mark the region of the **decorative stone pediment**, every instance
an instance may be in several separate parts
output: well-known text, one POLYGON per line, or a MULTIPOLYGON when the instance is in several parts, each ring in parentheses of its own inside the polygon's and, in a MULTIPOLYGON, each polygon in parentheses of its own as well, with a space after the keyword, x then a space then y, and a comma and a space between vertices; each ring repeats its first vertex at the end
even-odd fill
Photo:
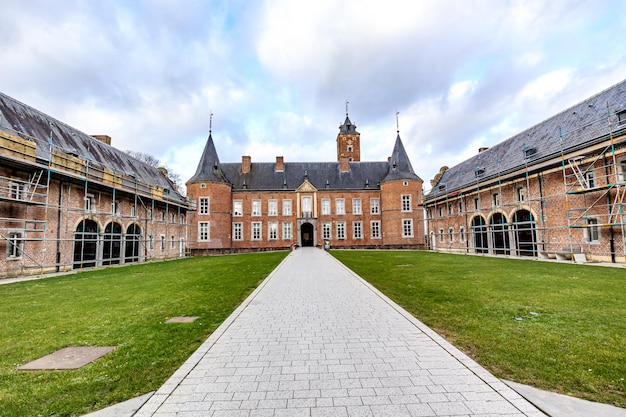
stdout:
POLYGON ((303 183, 295 190, 298 192, 314 192, 318 190, 309 182, 309 181, 305 179, 303 183))

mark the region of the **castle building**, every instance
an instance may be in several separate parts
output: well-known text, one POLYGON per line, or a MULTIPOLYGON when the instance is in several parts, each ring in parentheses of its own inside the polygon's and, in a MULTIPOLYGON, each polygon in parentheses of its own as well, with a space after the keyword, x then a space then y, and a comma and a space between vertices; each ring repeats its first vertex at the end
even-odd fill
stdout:
POLYGON ((0 278, 5 277, 56 272, 84 268, 179 257, 186 254, 188 202, 177 190, 164 171, 141 162, 110 145, 111 138, 107 136, 90 136, 10 97, 0 93, 0 278))
POLYGON ((389 161, 373 162, 361 162, 361 135, 346 113, 345 121, 339 128, 337 139, 337 160, 332 162, 286 162, 283 156, 277 156, 275 162, 253 163, 250 156, 243 156, 240 163, 221 163, 210 133, 196 171, 186 184, 188 195, 195 203, 196 210, 190 213, 189 249, 192 254, 292 248, 298 246, 324 246, 354 248, 422 248, 424 240, 422 198, 422 181, 415 173, 398 133, 389 161))
POLYGON ((450 168, 444 167, 431 183, 433 187, 424 200, 429 248, 437 251, 567 259, 585 262, 595 261, 621 263, 626 261, 625 195, 626 191, 626 84, 625 80, 490 148, 481 148, 477 155, 450 168))

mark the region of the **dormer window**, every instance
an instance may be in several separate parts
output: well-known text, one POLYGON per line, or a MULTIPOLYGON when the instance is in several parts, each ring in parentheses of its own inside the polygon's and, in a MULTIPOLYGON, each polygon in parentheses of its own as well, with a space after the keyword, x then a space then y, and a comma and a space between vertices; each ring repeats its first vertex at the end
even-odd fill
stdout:
POLYGON ((532 156, 533 155, 537 153, 537 149, 533 147, 529 148, 524 148, 524 156, 527 158, 532 156))
POLYGON ((442 184, 438 186, 439 191, 442 191, 446 189, 446 185, 444 184, 442 184))
POLYGON ((617 112, 618 121, 618 125, 626 125, 626 110, 622 110, 622 111, 617 112))
POLYGON ((476 167, 475 171, 475 175, 477 178, 483 175, 484 175, 485 171, 484 168, 476 167))

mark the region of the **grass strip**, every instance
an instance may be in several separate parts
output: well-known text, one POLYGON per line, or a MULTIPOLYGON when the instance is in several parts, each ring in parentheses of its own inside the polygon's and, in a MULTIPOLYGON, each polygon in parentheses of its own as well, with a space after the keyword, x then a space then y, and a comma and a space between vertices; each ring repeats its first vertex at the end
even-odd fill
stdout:
POLYGON ((626 271, 622 268, 614 268, 523 260, 409 251, 335 251, 331 254, 416 317, 473 358, 496 376, 551 391, 626 408, 626 271))
POLYGON ((20 416, 79 416, 157 389, 204 341, 286 256, 286 251, 214 257, 200 257, 98 270, 0 286, 0 324, 0 415, 5 417, 20 416), (16 367, 67 346, 117 346, 113 352, 80 369, 63 371, 17 371, 16 367), (195 322, 184 324, 163 324, 172 316, 200 316, 195 322))

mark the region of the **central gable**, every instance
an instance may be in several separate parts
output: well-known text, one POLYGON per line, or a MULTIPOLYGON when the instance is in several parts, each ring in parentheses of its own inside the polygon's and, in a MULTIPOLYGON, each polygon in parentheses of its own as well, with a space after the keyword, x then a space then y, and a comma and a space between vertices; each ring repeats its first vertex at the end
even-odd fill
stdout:
POLYGON ((308 180, 309 179, 305 179, 303 183, 296 189, 296 192, 313 192, 317 191, 317 188, 314 187, 308 180))

